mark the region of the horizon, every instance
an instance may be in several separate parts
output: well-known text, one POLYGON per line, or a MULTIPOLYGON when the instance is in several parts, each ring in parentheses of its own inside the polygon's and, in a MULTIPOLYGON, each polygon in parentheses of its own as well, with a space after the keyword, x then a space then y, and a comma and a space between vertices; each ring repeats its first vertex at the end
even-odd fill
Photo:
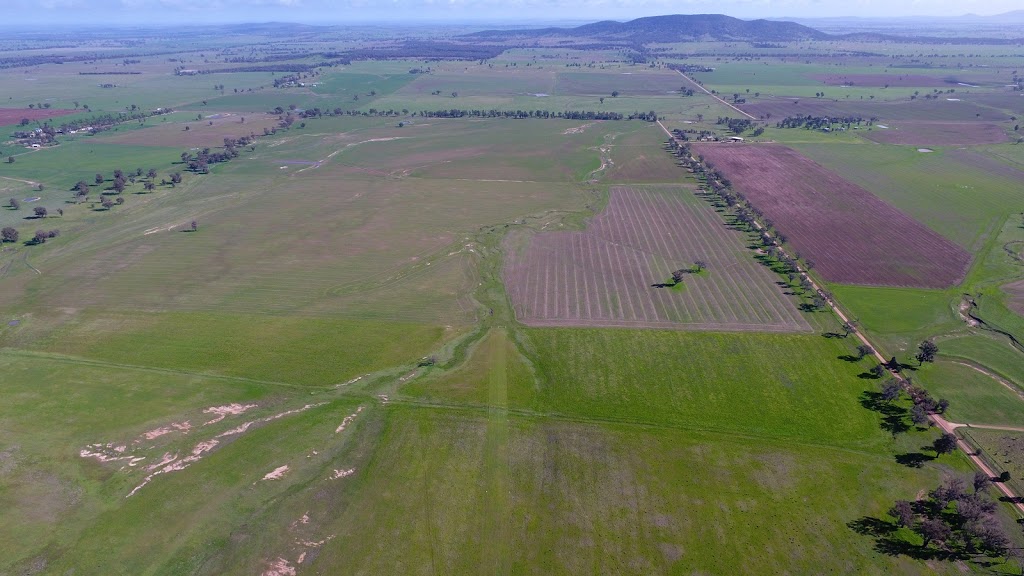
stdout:
POLYGON ((519 0, 506 4, 491 0, 348 0, 344 6, 317 0, 216 0, 204 3, 188 0, 16 0, 1 28, 7 29, 13 26, 64 26, 156 28, 183 24, 206 25, 284 23, 330 26, 347 25, 497 25, 501 26, 586 23, 607 20, 626 21, 644 17, 680 14, 721 14, 745 20, 765 19, 788 20, 844 19, 855 20, 944 19, 963 17, 990 17, 1021 10, 1016 0, 999 0, 983 2, 977 0, 929 2, 925 11, 917 0, 895 0, 884 3, 873 0, 859 0, 857 14, 849 14, 850 3, 831 0, 687 0, 682 3, 663 0, 519 0), (579 19, 581 11, 594 14, 593 18, 579 19))

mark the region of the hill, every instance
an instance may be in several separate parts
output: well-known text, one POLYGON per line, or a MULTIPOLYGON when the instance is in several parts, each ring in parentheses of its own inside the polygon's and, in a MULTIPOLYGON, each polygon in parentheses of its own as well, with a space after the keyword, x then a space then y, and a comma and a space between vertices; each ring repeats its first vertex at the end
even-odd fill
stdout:
POLYGON ((473 33, 465 36, 492 39, 524 37, 535 38, 550 36, 561 36, 616 40, 625 40, 644 43, 653 42, 672 42, 702 40, 739 41, 790 41, 820 39, 828 39, 829 35, 809 27, 795 23, 765 20, 748 21, 718 14, 702 14, 698 15, 672 15, 645 17, 625 22, 603 21, 572 28, 550 28, 527 30, 490 30, 473 33))

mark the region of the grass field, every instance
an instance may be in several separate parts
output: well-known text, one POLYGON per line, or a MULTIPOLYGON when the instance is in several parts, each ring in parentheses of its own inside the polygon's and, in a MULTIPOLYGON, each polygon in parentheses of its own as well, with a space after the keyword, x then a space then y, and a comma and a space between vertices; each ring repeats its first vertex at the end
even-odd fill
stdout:
POLYGON ((933 366, 924 367, 916 375, 934 396, 944 398, 950 401, 950 407, 947 418, 952 421, 964 423, 1015 426, 1024 421, 1024 391, 1008 382, 1003 382, 974 368, 970 364, 955 360, 944 360, 933 366))
MULTIPOLYGON (((22 209, 0 207, 0 226, 15 226, 22 238, 0 250, 0 574, 582 574, 944 574, 1012 572, 1012 563, 924 561, 884 546, 863 529, 886 521, 891 502, 930 490, 947 474, 970 475, 970 462, 960 453, 930 458, 936 430, 910 428, 904 401, 879 409, 872 396, 880 386, 833 314, 800 310, 801 295, 757 259, 748 233, 735 230, 664 148, 665 132, 653 122, 429 118, 417 113, 428 109, 655 112, 666 127, 725 132, 715 119, 738 114, 703 92, 683 96, 687 80, 664 64, 684 60, 717 68, 696 77, 725 98, 746 97, 748 109, 852 110, 882 117, 978 123, 985 135, 1005 128, 1016 102, 1005 88, 1011 47, 881 44, 875 57, 854 41, 791 43, 774 47, 704 41, 661 45, 641 64, 635 46, 511 42, 500 56, 448 60, 469 47, 459 28, 307 27, 276 23, 251 27, 88 32, 56 40, 21 32, 1 41, 0 98, 9 106, 76 110, 62 119, 171 106, 178 111, 89 136, 57 134, 59 145, 32 151, 13 141, 0 145, 0 203, 21 198, 22 209), (517 274, 516 257, 552 238, 592 241, 599 234, 605 253, 568 242, 548 244, 550 271, 581 271, 584 281, 517 274), (259 138, 205 175, 189 172, 180 157, 252 132, 259 138), (961 52, 972 59, 955 77, 982 87, 956 89, 961 102, 909 100, 914 91, 943 82, 961 52), (185 172, 181 183, 113 192, 113 171, 185 172), (609 318, 616 309, 633 327, 532 326, 530 314, 573 324, 609 318), (710 264, 675 288, 652 288, 698 258, 710 264), (275 107, 328 111, 279 127, 275 107), (78 180, 90 183, 89 202, 72 200, 78 180), (61 231, 44 243, 25 242, 39 229, 61 231), (396 55, 388 60, 366 60, 372 48, 396 55), (109 210, 97 205, 101 196, 125 200, 109 210), (48 207, 50 218, 27 218, 35 206, 48 207), (272 86, 294 73, 303 85, 272 86)), ((872 340, 893 354, 910 355, 920 339, 937 337, 939 361, 910 372, 935 395, 951 399, 950 419, 976 423, 1021 421, 1022 405, 998 379, 1024 384, 1021 354, 995 333, 966 325, 956 312, 964 291, 979 303, 973 311, 1001 329, 1020 329, 1002 287, 1021 276, 1011 249, 1021 237, 1017 149, 1007 144, 921 153, 847 134, 768 128, 759 138, 789 143, 918 220, 898 221, 901 233, 923 224, 942 234, 908 260, 871 252, 888 271, 949 264, 936 255, 950 239, 975 255, 964 284, 943 290, 828 286, 872 340)))

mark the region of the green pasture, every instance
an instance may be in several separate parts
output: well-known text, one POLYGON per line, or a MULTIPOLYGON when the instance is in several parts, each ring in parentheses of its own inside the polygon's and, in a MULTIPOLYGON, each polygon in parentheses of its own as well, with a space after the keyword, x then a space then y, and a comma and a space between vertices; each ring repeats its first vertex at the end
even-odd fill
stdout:
MULTIPOLYGON (((886 551, 857 528, 885 516, 893 501, 935 487, 943 474, 971 472, 962 454, 943 456, 914 469, 897 461, 934 440, 934 430, 912 430, 894 437, 868 402, 879 383, 827 311, 807 315, 820 332, 811 335, 524 327, 514 321, 501 281, 503 237, 514 229, 578 229, 605 203, 609 184, 682 181, 687 175, 662 148, 666 136, 656 124, 641 122, 353 117, 304 119, 205 173, 145 194, 136 183, 112 211, 70 202, 74 183, 121 170, 179 171, 182 147, 115 144, 111 136, 218 112, 263 112, 275 107, 419 110, 452 109, 657 111, 673 127, 699 127, 733 112, 702 92, 686 98, 671 93, 687 82, 667 69, 602 61, 593 68, 564 67, 565 62, 623 58, 617 51, 519 47, 487 62, 360 61, 305 79, 306 88, 273 89, 271 72, 174 77, 173 66, 220 66, 227 39, 205 37, 177 62, 146 55, 137 76, 116 76, 117 89, 95 87, 106 78, 76 73, 112 61, 0 71, 0 95, 14 105, 87 103, 96 111, 173 106, 187 112, 17 156, 14 164, 0 164, 0 205, 10 196, 43 198, 16 211, 0 207, 0 225, 15 224, 25 237, 43 225, 62 234, 40 246, 4 245, 0 264, 0 574, 261 574, 281 562, 299 573, 801 574, 806 573, 915 574, 981 572, 980 564, 928 563, 886 551), (186 457, 209 439, 218 442, 186 469, 160 474, 128 498, 164 454, 186 457), (91 444, 109 444, 145 460, 100 462, 79 453, 91 444), (234 403, 257 406, 219 422, 205 409, 234 403), (65 209, 64 217, 24 220, 34 205, 65 209), (187 421, 189 430, 145 435, 187 421), (285 465, 280 479, 263 478, 285 465)), ((1020 234, 1006 215, 1024 210, 1012 180, 943 149, 929 156, 844 135, 769 129, 764 137, 786 141, 979 254, 969 284, 981 293, 979 315, 1016 330, 997 289, 1017 271, 998 251, 1020 234)), ((1020 353, 998 337, 967 328, 955 315, 960 291, 888 290, 835 286, 834 293, 867 333, 897 354, 910 354, 919 339, 939 334, 939 362, 914 372, 921 383, 952 402, 950 418, 1007 423, 1024 415, 999 382, 952 362, 967 359, 1019 384, 1024 381, 1020 353)), ((723 63, 701 79, 721 92, 820 92, 805 76, 814 65, 770 62, 723 63)), ((325 35, 310 41, 284 40, 276 48, 356 46, 325 35)), ((984 152, 1014 156, 1002 146, 984 152)))
POLYGON ((924 365, 913 376, 923 383, 934 397, 950 400, 950 407, 946 416, 949 420, 961 423, 1016 426, 1024 422, 1024 390, 1012 385, 1008 386, 960 361, 944 359, 932 365, 924 365))
POLYGON ((892 354, 913 354, 921 341, 936 334, 960 329, 965 325, 957 316, 956 307, 959 303, 959 292, 952 290, 941 290, 902 288, 872 287, 845 285, 830 285, 831 289, 840 303, 869 335, 886 349, 881 352, 892 354))

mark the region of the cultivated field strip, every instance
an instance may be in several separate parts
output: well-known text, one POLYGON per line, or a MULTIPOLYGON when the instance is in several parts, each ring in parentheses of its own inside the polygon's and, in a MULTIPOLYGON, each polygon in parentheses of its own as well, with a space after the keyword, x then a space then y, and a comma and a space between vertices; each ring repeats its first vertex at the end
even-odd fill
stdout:
POLYGON ((733 185, 785 235, 795 250, 813 261, 822 277, 831 282, 865 285, 934 288, 944 288, 958 284, 966 272, 972 256, 962 248, 867 191, 794 151, 781 145, 697 145, 693 149, 732 181, 733 185))
POLYGON ((752 258, 741 233, 729 229, 715 211, 686 190, 673 186, 613 187, 607 209, 582 232, 547 232, 536 235, 522 252, 509 255, 505 270, 506 283, 518 320, 533 326, 614 326, 786 332, 811 330, 792 301, 777 284, 778 278, 752 258), (652 287, 669 279, 673 270, 687 268, 698 258, 708 262, 708 271, 687 276, 681 288, 652 287))

